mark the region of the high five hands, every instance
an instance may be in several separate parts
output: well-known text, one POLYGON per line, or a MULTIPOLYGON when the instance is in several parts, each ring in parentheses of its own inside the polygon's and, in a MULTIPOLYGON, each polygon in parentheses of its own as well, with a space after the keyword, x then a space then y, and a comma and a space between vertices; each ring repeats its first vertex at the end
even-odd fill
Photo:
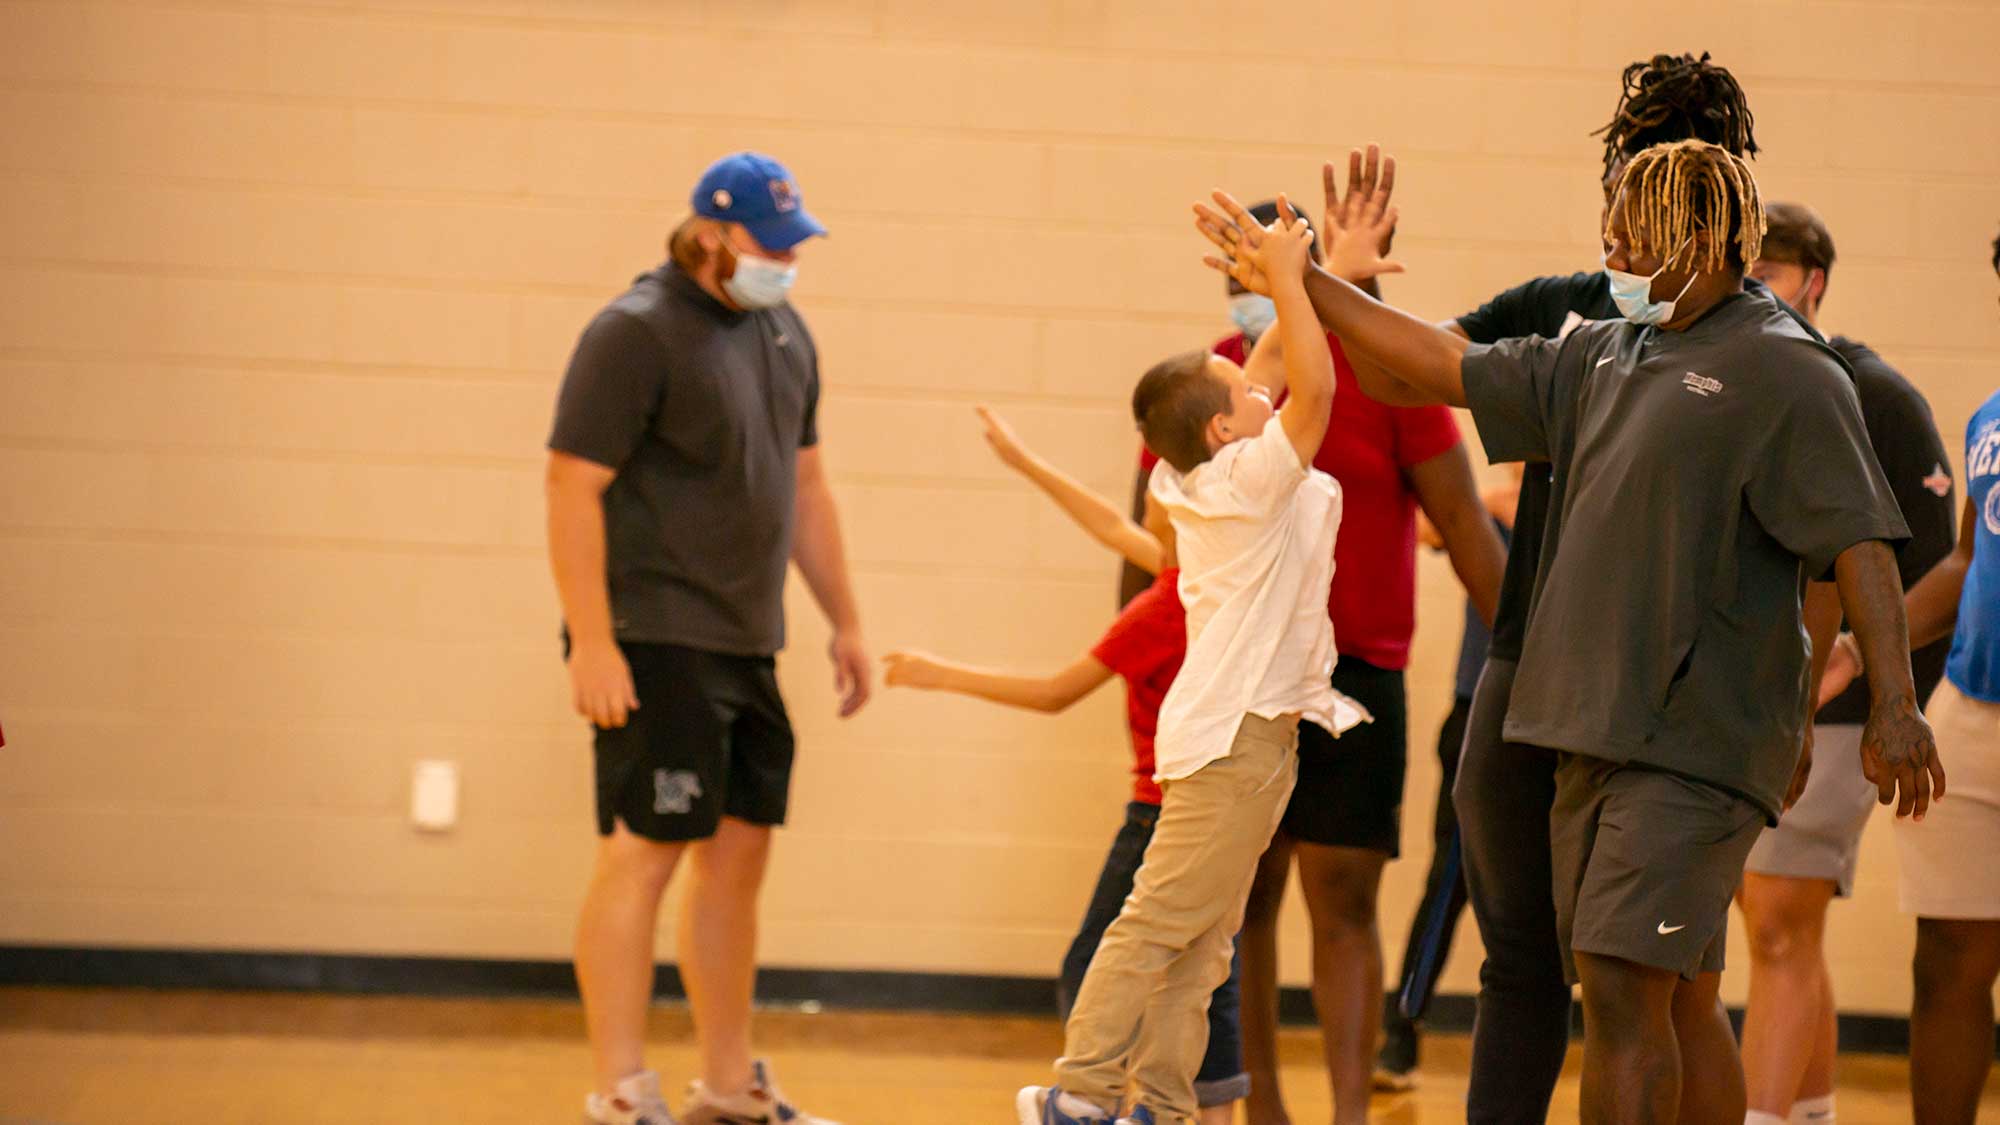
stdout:
MULTIPOLYGON (((1327 271, 1356 285, 1386 273, 1404 272, 1404 265, 1386 258, 1395 233, 1398 211, 1391 203, 1396 167, 1394 156, 1383 157, 1378 146, 1370 144, 1365 155, 1359 148, 1350 152, 1347 191, 1342 195, 1335 164, 1328 162, 1321 169, 1325 199, 1321 236, 1326 245, 1325 264, 1327 271)), ((1196 229, 1221 252, 1204 258, 1204 263, 1228 275, 1249 291, 1270 296, 1269 277, 1254 259, 1264 237, 1278 232, 1290 205, 1281 210, 1279 221, 1265 227, 1232 196, 1219 190, 1213 193, 1214 208, 1204 203, 1195 203, 1196 229)))
POLYGON ((1321 236, 1326 246, 1326 270, 1357 285, 1382 274, 1405 272, 1403 264, 1386 260, 1395 236, 1399 212, 1391 203, 1396 173, 1396 158, 1382 155, 1378 145, 1370 144, 1365 153, 1359 149, 1349 150, 1347 192, 1340 195, 1335 163, 1328 161, 1322 167, 1324 206, 1321 236))

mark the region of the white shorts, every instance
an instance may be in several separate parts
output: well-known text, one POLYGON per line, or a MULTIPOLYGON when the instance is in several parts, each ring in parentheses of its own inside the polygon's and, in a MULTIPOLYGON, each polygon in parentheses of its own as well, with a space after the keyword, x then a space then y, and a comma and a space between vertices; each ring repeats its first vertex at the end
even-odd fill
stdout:
POLYGON ((1896 838, 1900 861, 1902 910, 1925 918, 2000 920, 2000 868, 1991 859, 2000 853, 2000 705, 1967 698, 1947 678, 1941 680, 1926 709, 1947 777, 1946 798, 1932 804, 1924 821, 1897 819, 1896 838))
POLYGON ((1853 891, 1861 836, 1877 803, 1878 789, 1862 772, 1859 751, 1862 726, 1847 724, 1815 724, 1813 762, 1803 794, 1793 807, 1781 813, 1778 826, 1765 829, 1752 849, 1745 872, 1798 879, 1821 879, 1834 882, 1838 897, 1848 897, 1853 891))

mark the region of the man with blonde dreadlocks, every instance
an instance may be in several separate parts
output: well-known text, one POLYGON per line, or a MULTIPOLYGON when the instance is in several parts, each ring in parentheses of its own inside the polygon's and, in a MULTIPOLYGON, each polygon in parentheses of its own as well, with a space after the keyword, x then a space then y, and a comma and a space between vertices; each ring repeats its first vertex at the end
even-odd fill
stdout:
MULTIPOLYGON (((1472 1125, 1540 1125, 1545 1119, 1569 1043, 1571 998, 1556 933, 1547 814, 1555 794, 1556 756, 1548 749, 1507 742, 1502 732, 1526 630, 1551 488, 1548 464, 1526 466, 1492 638, 1469 712, 1451 803, 1457 818, 1466 888, 1484 947, 1466 1112, 1472 1125)), ((1759 150, 1745 93, 1730 71, 1703 55, 1661 53, 1627 66, 1620 75, 1617 107, 1603 128, 1602 185, 1607 210, 1625 161, 1654 144, 1696 138, 1749 158, 1759 150)), ((1602 269, 1538 278, 1509 289, 1443 327, 1478 344, 1534 334, 1558 340, 1584 323, 1620 317, 1602 269)), ((1417 915, 1400 985, 1386 1012, 1379 1070, 1399 1086, 1417 1063, 1417 1003, 1406 1016, 1399 1001, 1426 995, 1413 969, 1437 963, 1419 955, 1418 934, 1444 905, 1429 896, 1417 915)), ((1343 232, 1329 229, 1322 236, 1338 241, 1343 232)))
MULTIPOLYGON (((1745 288, 1743 269, 1758 256, 1764 221, 1754 178, 1741 159, 1705 141, 1655 145, 1628 162, 1608 212, 1606 277, 1621 319, 1582 326, 1559 341, 1530 336, 1482 346, 1378 303, 1336 278, 1310 269, 1307 290, 1320 320, 1345 340, 1366 383, 1400 382, 1408 400, 1468 405, 1492 458, 1549 462, 1552 497, 1505 737, 1554 752, 1559 762, 1550 826, 1558 936, 1571 979, 1581 982, 1587 1023, 1581 1117, 1587 1123, 1733 1122, 1745 1116, 1742 1070, 1717 992, 1729 905, 1751 844, 1799 786, 1811 653, 1800 606, 1804 580, 1831 577, 1871 672, 1871 707, 1858 762, 1821 762, 1821 768, 1862 768, 1900 815, 1923 815, 1944 781, 1931 732, 1916 708, 1893 544, 1908 533, 1869 447, 1853 383, 1832 352, 1763 288, 1745 288)), ((1198 226, 1225 254, 1209 261, 1252 288, 1265 282, 1236 252, 1266 235, 1227 195, 1215 196, 1224 213, 1198 206, 1198 226)))

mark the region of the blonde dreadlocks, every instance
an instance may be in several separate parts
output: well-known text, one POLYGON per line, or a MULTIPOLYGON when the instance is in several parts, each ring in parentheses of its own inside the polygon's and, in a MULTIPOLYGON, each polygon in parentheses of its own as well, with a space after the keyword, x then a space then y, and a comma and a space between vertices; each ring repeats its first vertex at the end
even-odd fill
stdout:
POLYGON ((1760 255, 1765 226, 1764 211, 1754 176, 1743 159, 1718 146, 1697 139, 1655 145, 1634 156, 1623 171, 1617 192, 1623 196, 1629 244, 1634 252, 1675 256, 1664 264, 1671 266, 1686 249, 1691 267, 1710 272, 1754 262, 1760 255), (1711 235, 1701 262, 1691 261, 1697 233, 1711 235))

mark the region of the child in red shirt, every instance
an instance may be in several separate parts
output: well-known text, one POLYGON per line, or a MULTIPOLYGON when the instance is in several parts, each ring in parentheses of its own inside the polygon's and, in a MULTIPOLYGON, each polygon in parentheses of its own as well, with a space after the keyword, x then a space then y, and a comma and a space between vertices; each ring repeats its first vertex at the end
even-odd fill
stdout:
MULTIPOLYGON (((1065 710, 1115 676, 1126 680, 1134 779, 1133 798, 1101 872, 1089 908, 1064 959, 1057 997, 1065 1019, 1099 941, 1129 895, 1159 814, 1161 791, 1154 779, 1154 739, 1161 705, 1186 653, 1185 613, 1179 594, 1170 527, 1149 509, 1147 527, 1138 526, 1115 507, 1024 448, 1003 420, 980 407, 987 439, 1001 459, 1040 487, 1088 533, 1157 578, 1127 605, 1095 646, 1064 669, 1043 675, 1019 675, 981 669, 914 652, 895 652, 885 658, 887 685, 956 692, 1049 714, 1065 710)), ((1238 968, 1233 960, 1230 975, 1210 999, 1208 1048, 1195 1084, 1203 1125, 1221 1125, 1233 1119, 1234 1103, 1247 1095, 1250 1081, 1242 1065, 1238 1021, 1238 968)))

